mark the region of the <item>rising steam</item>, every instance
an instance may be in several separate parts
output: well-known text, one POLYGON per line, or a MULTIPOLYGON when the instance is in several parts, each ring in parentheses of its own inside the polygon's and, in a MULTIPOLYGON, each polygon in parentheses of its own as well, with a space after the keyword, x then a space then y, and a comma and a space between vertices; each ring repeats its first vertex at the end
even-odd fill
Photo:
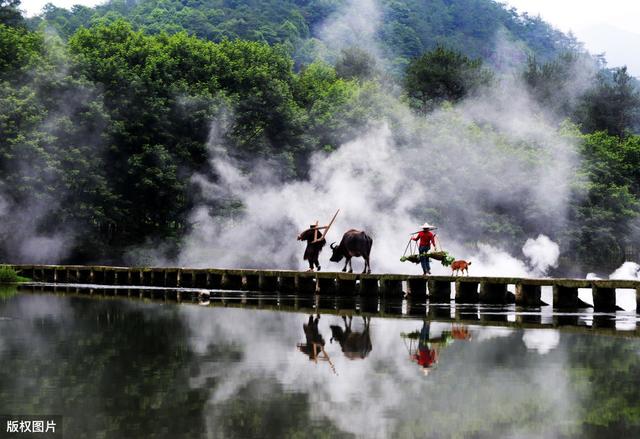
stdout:
MULTIPOLYGON (((549 238, 566 220, 571 177, 577 168, 576 139, 561 133, 552 114, 539 107, 513 75, 505 75, 492 87, 454 107, 446 107, 425 117, 416 116, 397 98, 389 98, 388 113, 375 120, 357 137, 330 154, 318 153, 311 158, 309 178, 303 181, 281 182, 277 167, 266 163, 255 163, 248 175, 225 153, 223 129, 214 122, 209 146, 211 162, 217 174, 215 183, 200 175, 193 178, 209 199, 191 215, 194 228, 185 243, 178 263, 189 266, 202 266, 306 269, 302 259, 303 245, 295 240, 296 235, 315 221, 326 222, 338 208, 341 212, 328 237, 329 242, 340 240, 343 232, 351 228, 366 230, 373 237, 372 268, 374 272, 418 272, 419 268, 400 260, 409 238, 425 220, 439 225, 438 236, 444 248, 460 259, 473 260, 472 273, 478 275, 541 276, 558 263, 559 247, 549 238), (243 207, 241 213, 231 217, 218 215, 208 207, 219 198, 238 201, 243 207), (521 250, 528 262, 515 257, 521 250), (509 229, 515 221, 517 230, 509 229)), ((318 36, 330 47, 364 46, 380 61, 382 52, 377 45, 376 34, 382 14, 375 0, 352 0, 318 29, 318 36)), ((341 269, 339 265, 328 263, 328 247, 319 258, 324 269, 341 269)), ((521 48, 509 48, 506 38, 496 35, 497 50, 504 52, 521 48)), ((434 273, 450 273, 447 269, 434 262, 434 273)), ((363 267, 355 262, 354 271, 363 267)))
MULTIPOLYGON (((550 157, 552 165, 518 161, 517 157, 503 157, 505 137, 514 134, 481 129, 461 111, 449 109, 438 113, 428 120, 405 119, 404 123, 418 134, 410 144, 398 142, 388 122, 374 125, 359 137, 330 154, 319 153, 311 158, 311 170, 307 181, 282 182, 276 177, 278 170, 265 163, 256 163, 251 174, 242 174, 220 144, 218 126, 213 130, 210 144, 211 162, 219 177, 215 183, 197 175, 194 179, 213 200, 221 197, 240 201, 243 207, 242 215, 230 218, 211 215, 206 207, 197 208, 193 216, 194 230, 186 241, 179 263, 189 266, 250 267, 304 269, 301 257, 303 246, 295 240, 296 234, 316 220, 326 222, 339 207, 341 212, 328 237, 328 241, 339 241, 343 232, 350 228, 364 229, 373 236, 372 266, 374 271, 415 272, 416 268, 398 261, 410 236, 424 220, 436 221, 424 213, 435 212, 442 218, 451 220, 439 223, 439 237, 445 248, 459 257, 475 260, 474 273, 512 275, 542 274, 557 261, 557 245, 544 236, 528 241, 523 250, 532 261, 531 268, 499 247, 482 243, 482 236, 473 236, 476 228, 472 222, 481 216, 481 207, 486 203, 512 202, 518 194, 533 194, 530 198, 546 216, 546 220, 562 221, 568 165, 563 147, 571 149, 566 139, 548 134, 534 146, 550 157), (557 190, 544 197, 541 189, 532 186, 541 177, 555 181, 557 190), (494 163, 496 174, 488 174, 475 166, 483 162, 494 163), (511 182, 505 193, 504 181, 511 182), (462 218, 454 218, 461 211, 462 218)), ((325 267, 328 263, 326 249, 320 260, 325 267)), ((435 266, 436 272, 448 272, 443 268, 435 266)))

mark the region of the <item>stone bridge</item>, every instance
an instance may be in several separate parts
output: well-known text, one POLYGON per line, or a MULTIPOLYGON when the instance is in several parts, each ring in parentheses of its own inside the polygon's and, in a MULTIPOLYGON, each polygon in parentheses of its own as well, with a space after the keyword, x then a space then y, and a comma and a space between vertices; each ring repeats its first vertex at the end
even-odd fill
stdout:
POLYGON ((603 280, 535 278, 447 276, 425 276, 394 274, 353 274, 338 272, 305 272, 282 270, 222 269, 204 269, 165 267, 68 266, 52 265, 12 265, 20 274, 36 282, 58 284, 87 284, 115 286, 182 288, 195 288, 211 290, 241 290, 271 293, 276 292, 306 295, 356 295, 368 297, 395 298, 411 297, 414 301, 428 298, 430 303, 449 303, 453 290, 456 303, 505 304, 514 303, 520 306, 539 306, 544 304, 541 300, 542 287, 551 287, 553 292, 553 307, 558 308, 576 308, 588 306, 578 298, 578 289, 589 289, 593 292, 594 312, 608 312, 616 310, 616 289, 635 290, 637 304, 640 300, 640 280, 603 280))

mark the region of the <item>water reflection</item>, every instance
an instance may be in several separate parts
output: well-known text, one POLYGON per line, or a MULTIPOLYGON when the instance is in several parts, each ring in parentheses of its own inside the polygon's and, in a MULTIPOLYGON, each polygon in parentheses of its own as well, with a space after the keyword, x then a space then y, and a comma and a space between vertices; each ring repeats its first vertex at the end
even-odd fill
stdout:
POLYGON ((108 298, 29 294, 20 294, 0 300, 0 413, 62 413, 68 438, 301 437, 499 438, 528 437, 639 437, 640 390, 636 384, 640 371, 640 339, 601 334, 596 328, 577 334, 575 330, 502 328, 475 323, 463 324, 429 318, 378 318, 353 314, 343 315, 234 308, 181 305, 108 298), (426 380, 420 371, 431 370, 426 380))
POLYGON ((401 332, 400 336, 403 338, 411 360, 417 363, 422 369, 424 376, 428 374, 438 361, 440 350, 456 340, 471 340, 471 332, 467 326, 452 324, 450 330, 442 330, 438 336, 434 337, 431 333, 431 322, 424 318, 421 330, 412 332, 407 334, 401 332))
POLYGON ((306 339, 306 344, 299 344, 297 345, 301 352, 305 353, 312 361, 317 359, 318 352, 324 351, 325 340, 318 330, 318 326, 320 315, 317 315, 315 319, 314 319, 313 315, 310 315, 307 323, 303 323, 303 329, 306 339))
POLYGON ((303 329, 306 340, 306 344, 298 343, 297 348, 303 353, 307 355, 309 359, 317 364, 319 360, 327 362, 334 373, 337 373, 329 355, 324 349, 325 341, 318 329, 318 325, 320 318, 319 313, 315 318, 311 314, 308 319, 308 322, 303 324, 303 329))
POLYGON ((369 332, 370 317, 362 317, 364 324, 364 328, 362 332, 354 332, 351 328, 353 316, 342 316, 344 326, 344 330, 338 325, 330 325, 332 336, 330 341, 336 340, 339 344, 343 354, 350 359, 365 359, 372 349, 372 345, 369 332))

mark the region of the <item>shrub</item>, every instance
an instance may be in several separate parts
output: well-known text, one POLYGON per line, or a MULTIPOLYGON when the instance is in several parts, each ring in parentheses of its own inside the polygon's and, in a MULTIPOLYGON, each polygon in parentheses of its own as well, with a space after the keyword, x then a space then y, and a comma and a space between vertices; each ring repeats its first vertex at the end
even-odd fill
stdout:
POLYGON ((19 276, 17 271, 10 266, 4 265, 0 265, 0 284, 16 283, 28 281, 29 279, 19 276))

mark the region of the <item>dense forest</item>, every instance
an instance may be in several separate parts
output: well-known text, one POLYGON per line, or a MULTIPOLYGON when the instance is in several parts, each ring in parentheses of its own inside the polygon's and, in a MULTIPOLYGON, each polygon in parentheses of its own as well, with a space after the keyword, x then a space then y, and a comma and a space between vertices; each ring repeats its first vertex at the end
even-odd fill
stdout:
MULTIPOLYGON (((327 54, 332 62, 339 54, 322 38, 328 18, 338 20, 344 17, 345 9, 356 10, 368 20, 380 22, 373 36, 385 55, 395 67, 403 68, 411 59, 439 46, 462 52, 473 58, 480 58, 495 65, 506 62, 521 62, 527 59, 505 59, 493 43, 498 29, 503 37, 525 47, 544 61, 552 59, 562 51, 580 49, 580 43, 572 36, 561 33, 540 18, 522 15, 491 0, 380 0, 379 5, 370 1, 326 0, 202 0, 190 1, 168 0, 151 0, 133 1, 113 0, 94 8, 76 6, 70 11, 50 5, 45 8, 41 17, 32 20, 32 26, 44 20, 64 36, 69 37, 81 26, 88 27, 96 23, 126 19, 137 29, 149 34, 186 32, 191 35, 216 42, 226 39, 243 39, 285 46, 297 63, 313 62, 319 53, 327 54), (378 5, 380 10, 372 11, 378 5)), ((352 40, 358 43, 360 36, 355 35, 352 40)))
MULTIPOLYGON (((246 173, 257 160, 273 164, 282 180, 304 179, 309 171, 309 158, 315 153, 330 154, 379 120, 398 126, 397 107, 406 107, 421 123, 394 131, 398 144, 423 136, 431 115, 473 97, 507 77, 520 81, 534 101, 553 115, 559 135, 571 139, 580 163, 573 171, 566 219, 545 231, 562 246, 562 273, 611 270, 636 253, 634 245, 640 235, 640 136, 636 135, 639 119, 640 99, 635 79, 623 68, 607 68, 603 58, 590 56, 573 37, 562 34, 537 17, 521 15, 492 0, 383 0, 379 26, 370 38, 381 50, 375 54, 365 45, 329 45, 321 36, 327 19, 340 12, 346 1, 115 0, 94 8, 76 6, 70 11, 48 5, 40 16, 27 19, 19 13, 19 0, 0 0, 0 170, 1 259, 6 261, 89 262, 121 263, 136 246, 157 244, 168 259, 178 256, 183 238, 191 231, 190 211, 205 202, 194 174, 217 180, 210 158, 212 121, 223 127, 217 141, 246 173), (510 42, 511 51, 500 50, 502 40, 510 42), (61 241, 74 243, 64 250, 61 241), (576 77, 585 79, 576 88, 576 77)), ((481 218, 462 238, 472 242, 480 237, 512 249, 537 232, 545 213, 527 200, 528 194, 512 193, 513 203, 487 201, 481 218), (527 219, 513 212, 531 203, 527 219)), ((480 123, 470 128, 479 139, 493 138, 505 156, 537 161, 534 147, 501 138, 496 127, 480 123)), ((224 217, 241 213, 243 206, 231 196, 205 201, 212 215, 224 217)), ((454 224, 451 208, 435 205, 421 213, 454 224)), ((510 191, 507 181, 492 189, 510 191)))

